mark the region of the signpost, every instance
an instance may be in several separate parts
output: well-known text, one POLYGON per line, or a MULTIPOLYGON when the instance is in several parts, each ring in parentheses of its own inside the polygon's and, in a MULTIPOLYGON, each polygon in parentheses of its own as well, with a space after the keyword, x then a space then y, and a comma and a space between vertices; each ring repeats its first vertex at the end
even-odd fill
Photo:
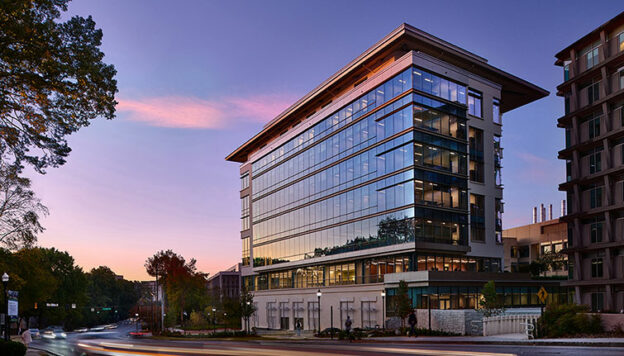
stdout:
POLYGON ((18 316, 18 291, 13 291, 9 290, 7 291, 8 299, 8 313, 7 313, 11 321, 16 321, 18 316))
POLYGON ((537 295, 539 299, 542 304, 545 304, 546 301, 548 296, 548 293, 544 287, 542 286, 538 292, 537 295))
MULTIPOLYGON (((542 286, 538 292, 537 293, 538 299, 540 300, 541 304, 541 315, 543 315, 544 311, 544 307, 546 303, 548 295, 548 293, 544 287, 542 286)), ((539 331, 539 334, 542 334, 542 331, 539 331)))

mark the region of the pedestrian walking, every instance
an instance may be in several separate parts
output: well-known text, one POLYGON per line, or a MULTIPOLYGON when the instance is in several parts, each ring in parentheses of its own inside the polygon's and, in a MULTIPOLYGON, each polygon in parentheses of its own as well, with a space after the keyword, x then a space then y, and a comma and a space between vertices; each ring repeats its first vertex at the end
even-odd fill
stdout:
POLYGON ((345 322, 345 330, 348 338, 350 342, 352 341, 350 332, 352 324, 352 322, 349 315, 347 318, 345 322))
POLYGON ((416 336, 416 334, 415 327, 417 323, 417 319, 415 314, 413 310, 412 311, 411 313, 408 317, 408 322, 410 326, 410 336, 416 336))
POLYGON ((296 323, 295 327, 296 331, 296 333, 298 337, 301 336, 301 330, 302 326, 300 320, 297 320, 296 323))
POLYGON ((22 332, 21 336, 22 340, 26 347, 27 349, 29 346, 29 345, 32 341, 32 336, 30 331, 31 330, 27 328, 22 332))

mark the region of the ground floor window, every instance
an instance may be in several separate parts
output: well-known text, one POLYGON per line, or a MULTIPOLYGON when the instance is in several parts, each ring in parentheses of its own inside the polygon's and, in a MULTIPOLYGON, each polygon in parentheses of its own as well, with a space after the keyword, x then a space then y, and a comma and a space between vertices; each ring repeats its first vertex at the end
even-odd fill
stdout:
POLYGON ((293 328, 296 328, 298 324, 300 326, 299 327, 303 329, 304 327, 304 319, 303 321, 304 309, 303 302, 293 302, 293 328))
POLYGON ((605 309, 604 308, 603 301, 604 303, 604 297, 603 293, 591 293, 591 308, 593 312, 600 312, 605 309))
POLYGON ((353 305, 354 303, 350 301, 341 301, 340 304, 340 328, 344 330, 346 319, 347 321, 347 317, 351 317, 352 321, 353 319, 353 314, 354 310, 353 305))
POLYGON ((361 312, 362 328, 374 328, 376 324, 376 313, 375 302, 367 301, 361 301, 361 312))
POLYGON ((274 302, 267 302, 267 314, 266 312, 267 318, 267 327, 270 329, 275 329, 277 328, 276 317, 276 310, 277 312, 276 303, 274 302))
POLYGON ((258 327, 259 325, 258 320, 258 316, 257 312, 258 308, 258 303, 256 302, 253 303, 254 307, 254 311, 255 310, 251 317, 252 319, 253 325, 254 327, 258 327))
POLYGON ((284 330, 288 330, 290 326, 288 302, 280 302, 279 304, 280 324, 280 329, 284 330))
POLYGON ((311 330, 319 330, 318 317, 319 310, 319 306, 318 302, 308 302, 308 329, 311 330))

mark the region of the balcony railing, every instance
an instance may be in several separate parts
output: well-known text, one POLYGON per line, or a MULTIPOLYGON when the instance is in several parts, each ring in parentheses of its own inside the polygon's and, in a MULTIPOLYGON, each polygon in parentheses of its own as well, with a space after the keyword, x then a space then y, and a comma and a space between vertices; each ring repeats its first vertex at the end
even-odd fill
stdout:
POLYGON ((607 41, 604 47, 602 43, 596 47, 598 55, 594 56, 590 55, 588 57, 587 52, 578 55, 580 56, 569 65, 574 65, 576 69, 576 76, 596 66, 605 60, 615 56, 624 51, 624 35, 621 40, 618 35, 615 37, 607 41), (604 55, 604 60, 601 60, 602 51, 604 55))

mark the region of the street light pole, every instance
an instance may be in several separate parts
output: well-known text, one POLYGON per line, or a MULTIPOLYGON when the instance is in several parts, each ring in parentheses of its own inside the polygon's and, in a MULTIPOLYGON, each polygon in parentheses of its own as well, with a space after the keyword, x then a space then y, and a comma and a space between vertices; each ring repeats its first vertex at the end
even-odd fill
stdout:
POLYGON ((9 324, 8 307, 7 286, 9 279, 9 275, 5 272, 2 276, 2 282, 4 290, 4 305, 6 309, 4 331, 4 337, 5 341, 9 341, 9 324))
POLYGON ((213 316, 213 335, 216 331, 216 308, 212 308, 213 316))
POLYGON ((245 324, 246 329, 246 333, 249 334, 250 329, 249 316, 249 312, 251 303, 248 300, 246 303, 247 307, 245 315, 246 315, 246 326, 245 324))
POLYGON ((382 301, 382 329, 385 330, 385 307, 386 307, 385 303, 385 299, 386 293, 384 289, 381 293, 382 301))
POLYGON ((320 308, 320 301, 322 294, 320 290, 320 288, 317 292, 318 308, 318 332, 320 336, 321 330, 321 325, 320 308))

